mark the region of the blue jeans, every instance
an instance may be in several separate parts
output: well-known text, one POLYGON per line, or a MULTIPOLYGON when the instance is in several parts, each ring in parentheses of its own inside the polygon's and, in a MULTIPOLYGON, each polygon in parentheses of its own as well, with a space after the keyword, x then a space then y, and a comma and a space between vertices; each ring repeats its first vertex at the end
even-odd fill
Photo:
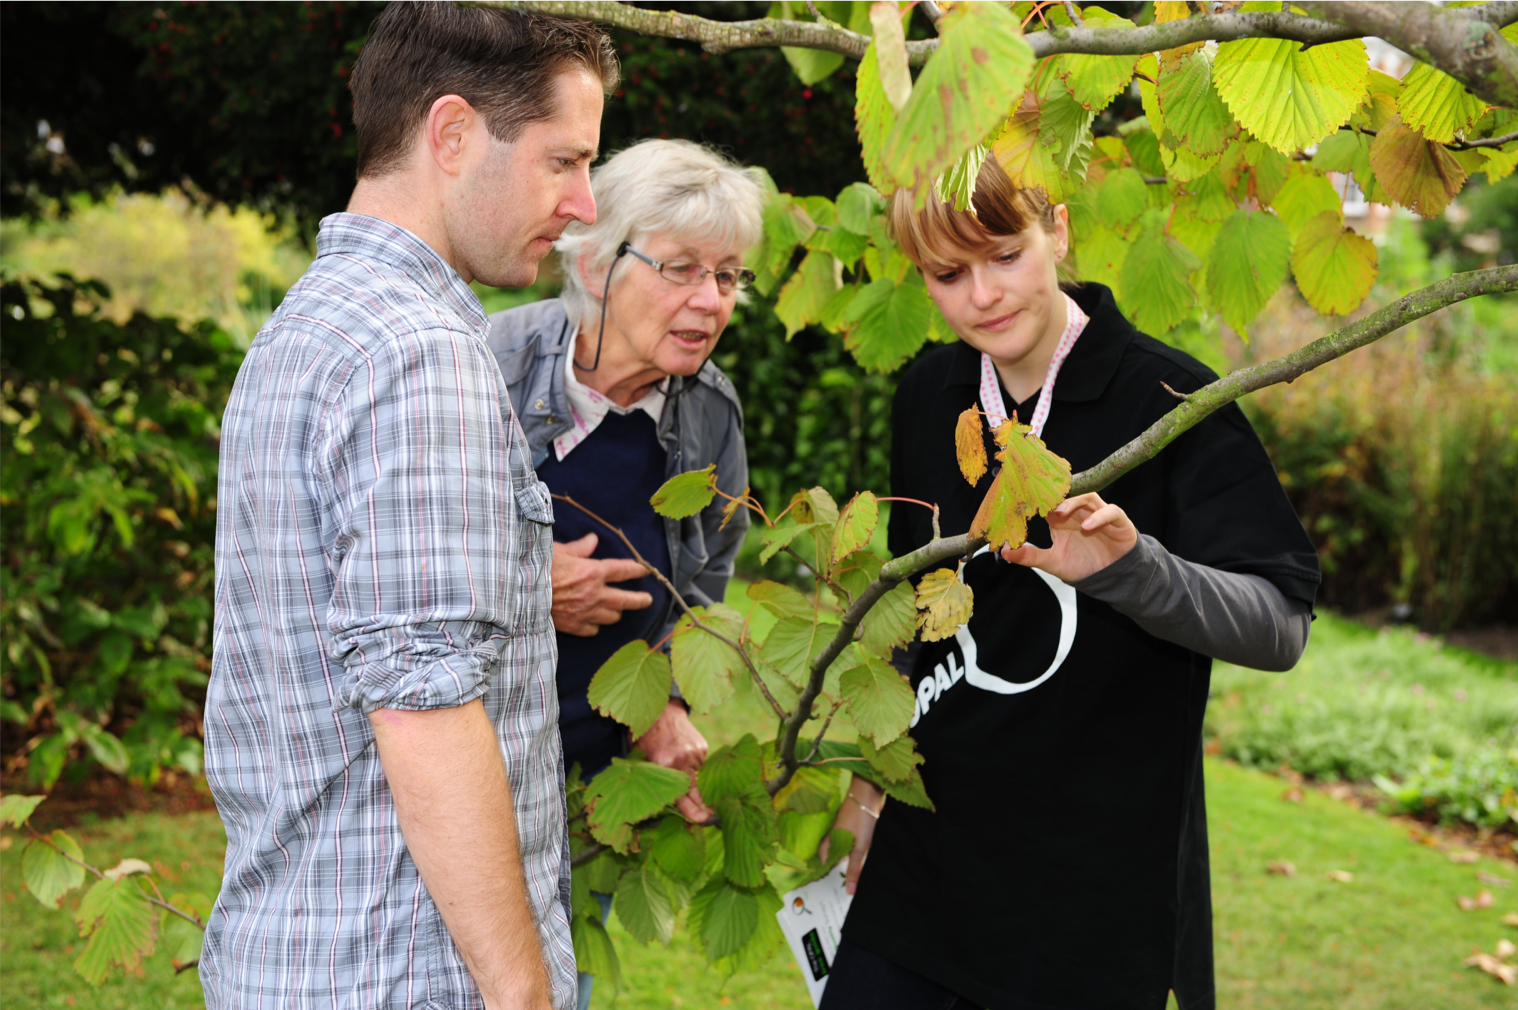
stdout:
MULTIPOLYGON (((594 978, 587 973, 579 972, 578 979, 577 1010, 588 1010, 590 1004, 594 978)), ((603 923, 609 921, 609 915, 612 903, 612 895, 592 891, 592 896, 596 898, 601 907, 603 923)))

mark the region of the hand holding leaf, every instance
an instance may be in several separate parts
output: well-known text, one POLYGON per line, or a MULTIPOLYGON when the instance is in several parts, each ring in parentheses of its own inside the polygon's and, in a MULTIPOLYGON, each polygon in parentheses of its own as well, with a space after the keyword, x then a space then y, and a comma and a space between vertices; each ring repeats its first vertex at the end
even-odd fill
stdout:
POLYGON ((1052 453, 1028 425, 1021 424, 1014 418, 1000 424, 995 433, 996 442, 1002 447, 995 456, 1002 466, 971 524, 971 537, 985 537, 992 546, 1021 546, 1027 538, 1027 519, 1036 514, 1047 514, 1062 501, 1070 488, 1071 468, 1068 461, 1052 453))
POLYGON ((1003 559, 1016 564, 1038 568, 1068 583, 1076 582, 1098 572, 1127 554, 1137 543, 1138 531, 1119 506, 1106 502, 1095 492, 1064 501, 1047 515, 1053 542, 1051 548, 1046 549, 1026 544, 1001 550, 1003 559))

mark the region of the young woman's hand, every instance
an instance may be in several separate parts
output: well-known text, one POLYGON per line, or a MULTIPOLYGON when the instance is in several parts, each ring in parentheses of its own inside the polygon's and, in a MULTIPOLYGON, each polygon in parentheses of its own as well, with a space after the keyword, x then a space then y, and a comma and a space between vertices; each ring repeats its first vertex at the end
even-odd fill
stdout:
POLYGON ((1053 545, 1046 549, 1027 544, 1015 549, 1005 548, 1001 552, 1003 560, 1024 566, 1035 567, 1068 583, 1077 582, 1105 568, 1126 554, 1138 541, 1138 532, 1121 507, 1106 502, 1095 492, 1068 498, 1047 515, 1053 545))
MULTIPOLYGON (((849 855, 846 876, 846 891, 851 895, 855 893, 857 882, 870 846, 877 821, 885 800, 883 792, 868 780, 856 775, 851 784, 847 798, 839 809, 832 827, 850 831, 855 839, 849 855)), ((829 838, 824 838, 818 850, 818 858, 826 863, 830 846, 829 838)))

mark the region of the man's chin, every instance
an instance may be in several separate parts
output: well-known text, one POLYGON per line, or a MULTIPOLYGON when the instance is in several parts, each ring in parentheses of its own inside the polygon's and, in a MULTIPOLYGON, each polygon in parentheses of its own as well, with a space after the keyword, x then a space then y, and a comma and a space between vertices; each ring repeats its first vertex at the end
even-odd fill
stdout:
POLYGON ((531 286, 537 279, 541 257, 524 259, 512 263, 499 265, 488 274, 482 273, 476 275, 476 279, 486 286, 498 288, 519 288, 531 286))

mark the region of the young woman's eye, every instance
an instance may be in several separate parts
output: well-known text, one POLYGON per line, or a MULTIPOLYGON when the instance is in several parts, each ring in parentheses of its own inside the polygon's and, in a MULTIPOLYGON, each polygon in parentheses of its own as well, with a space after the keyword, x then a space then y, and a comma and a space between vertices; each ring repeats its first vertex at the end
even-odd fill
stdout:
POLYGON ((934 276, 936 281, 941 284, 947 284, 951 283, 960 276, 960 271, 955 270, 936 273, 934 276))
POLYGON ((1021 256, 1021 250, 1013 250, 996 256, 996 262, 1002 265, 1010 265, 1016 262, 1021 256))

